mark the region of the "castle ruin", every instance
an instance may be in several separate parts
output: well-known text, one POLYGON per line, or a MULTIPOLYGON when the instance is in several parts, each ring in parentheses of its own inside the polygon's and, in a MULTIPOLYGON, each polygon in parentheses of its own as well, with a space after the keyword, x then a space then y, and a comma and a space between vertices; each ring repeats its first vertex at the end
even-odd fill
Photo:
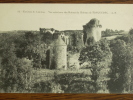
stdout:
POLYGON ((48 33, 51 34, 52 38, 52 41, 50 45, 49 43, 49 62, 48 60, 49 64, 48 65, 49 69, 62 69, 66 70, 68 66, 73 66, 73 64, 79 65, 78 56, 78 54, 73 55, 69 56, 73 58, 71 59, 72 58, 67 59, 68 57, 67 58, 68 51, 67 53, 67 48, 68 44, 70 46, 74 46, 75 49, 75 47, 82 48, 82 45, 84 41, 84 46, 88 46, 88 39, 89 41, 92 36, 96 42, 100 40, 101 38, 101 32, 100 28, 103 26, 100 25, 100 21, 96 19, 91 19, 87 24, 83 26, 83 32, 81 31, 74 31, 74 33, 71 32, 73 31, 69 31, 65 33, 61 31, 60 32, 55 30, 56 29, 50 28, 51 29, 44 28, 40 28, 40 33, 44 33, 44 34, 48 33))
POLYGON ((83 30, 84 36, 83 37, 85 46, 89 45, 87 44, 88 38, 89 40, 92 36, 93 37, 95 42, 99 41, 101 38, 101 29, 102 25, 100 25, 100 21, 98 19, 94 18, 95 19, 91 19, 86 25, 83 25, 83 30))
POLYGON ((55 33, 56 30, 53 28, 40 28, 40 33, 44 33, 48 32, 52 34, 55 33))

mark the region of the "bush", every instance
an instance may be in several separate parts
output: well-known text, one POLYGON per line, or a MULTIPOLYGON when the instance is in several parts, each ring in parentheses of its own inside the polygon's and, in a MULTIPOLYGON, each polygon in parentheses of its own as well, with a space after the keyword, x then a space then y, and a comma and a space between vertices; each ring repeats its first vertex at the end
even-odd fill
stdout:
POLYGON ((61 88, 60 84, 57 83, 52 81, 46 81, 44 82, 42 81, 38 83, 35 83, 33 88, 35 89, 33 91, 36 93, 64 93, 63 89, 62 91, 61 88))
POLYGON ((61 88, 64 92, 65 93, 94 93, 94 88, 93 83, 90 78, 90 75, 85 73, 80 73, 76 72, 78 73, 66 73, 55 75, 55 78, 54 79, 56 83, 60 84, 61 88))

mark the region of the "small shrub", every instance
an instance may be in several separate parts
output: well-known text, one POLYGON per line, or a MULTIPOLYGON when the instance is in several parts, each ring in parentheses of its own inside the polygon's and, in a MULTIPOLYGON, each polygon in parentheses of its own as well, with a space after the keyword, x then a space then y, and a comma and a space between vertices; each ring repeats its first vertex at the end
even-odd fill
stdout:
POLYGON ((64 93, 64 92, 61 88, 60 84, 53 81, 46 81, 44 82, 42 81, 38 83, 35 83, 33 88, 35 89, 33 91, 37 93, 64 93))

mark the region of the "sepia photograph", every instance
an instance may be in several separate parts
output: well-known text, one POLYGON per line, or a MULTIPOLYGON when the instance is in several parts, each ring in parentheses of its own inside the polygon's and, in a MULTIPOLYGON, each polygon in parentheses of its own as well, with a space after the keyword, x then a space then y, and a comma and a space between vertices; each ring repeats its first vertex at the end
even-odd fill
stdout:
POLYGON ((51 3, 45 4, 6 4, 2 3, 4 4, 0 4, 0 93, 108 93, 133 93, 133 9, 133 4, 49 4, 51 3))

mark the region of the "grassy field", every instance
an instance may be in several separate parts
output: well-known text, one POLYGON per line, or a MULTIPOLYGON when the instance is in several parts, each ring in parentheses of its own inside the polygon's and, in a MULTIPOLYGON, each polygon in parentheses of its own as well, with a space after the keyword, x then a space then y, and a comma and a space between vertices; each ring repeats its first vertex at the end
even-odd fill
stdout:
POLYGON ((33 78, 32 82, 34 90, 31 91, 33 91, 39 93, 37 92, 42 93, 42 92, 45 93, 75 93, 84 93, 88 92, 89 94, 89 91, 93 91, 91 78, 90 77, 91 73, 89 69, 82 69, 71 71, 73 70, 52 70, 44 69, 40 69, 38 70, 34 70, 33 73, 34 78, 33 78))
POLYGON ((102 37, 105 38, 108 40, 111 40, 116 38, 117 37, 124 36, 122 35, 114 35, 112 36, 102 37))
POLYGON ((55 75, 69 74, 84 74, 91 75, 91 73, 89 69, 85 69, 73 70, 54 70, 44 69, 41 69, 37 70, 33 70, 33 74, 34 80, 33 78, 34 82, 44 81, 48 81, 53 79, 55 75))
POLYGON ((117 37, 122 36, 129 33, 127 32, 129 31, 126 31, 119 34, 120 35, 115 35, 103 37, 101 38, 106 38, 107 40, 111 40, 116 38, 117 37))

